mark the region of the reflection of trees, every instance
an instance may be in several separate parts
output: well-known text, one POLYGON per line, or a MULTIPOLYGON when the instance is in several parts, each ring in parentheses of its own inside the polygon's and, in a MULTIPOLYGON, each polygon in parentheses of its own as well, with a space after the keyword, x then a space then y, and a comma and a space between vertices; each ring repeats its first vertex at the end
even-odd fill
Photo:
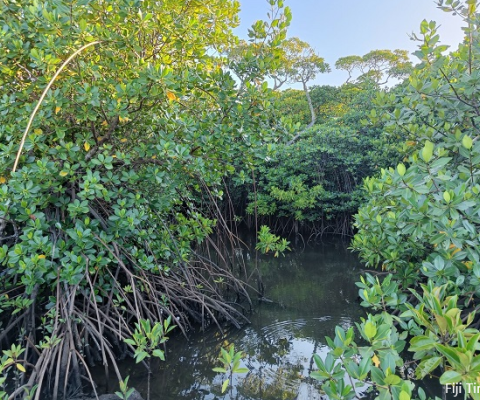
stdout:
MULTIPOLYGON (((275 334, 264 336, 264 331, 248 327, 243 330, 231 329, 222 334, 212 331, 197 337, 186 347, 183 341, 176 337, 169 342, 167 362, 153 366, 153 372, 151 398, 164 398, 192 400, 201 400, 212 399, 213 394, 216 399, 243 400, 265 400, 294 399, 301 385, 317 385, 315 391, 319 394, 319 385, 308 377, 311 370, 311 357, 304 354, 295 354, 295 337, 301 334, 301 329, 288 327, 284 331, 278 330, 275 334), (222 395, 220 388, 223 378, 211 370, 218 364, 217 359, 221 347, 225 347, 234 342, 237 348, 245 352, 244 364, 252 371, 246 375, 234 376, 234 385, 231 397, 222 395)), ((146 393, 146 375, 145 370, 132 362, 123 363, 124 372, 131 375, 131 383, 141 392, 146 393)), ((309 341, 315 353, 322 345, 319 341, 309 341)))
MULTIPOLYGON (((183 354, 178 360, 169 359, 166 363, 160 365, 160 371, 154 375, 152 391, 152 398, 164 398, 168 396, 191 400, 197 400, 211 399, 213 393, 218 399, 225 398, 220 394, 221 377, 211 370, 217 363, 220 347, 224 347, 231 343, 235 343, 236 347, 245 352, 244 364, 252 371, 246 375, 241 375, 234 377, 234 386, 231 398, 228 394, 226 399, 247 400, 260 399, 264 400, 294 399, 301 384, 316 384, 308 379, 311 356, 304 353, 295 353, 295 337, 303 335, 301 331, 306 322, 295 324, 285 325, 283 329, 278 329, 269 333, 249 327, 241 331, 231 330, 222 335, 211 332, 191 343, 188 352, 182 351, 177 353, 176 344, 170 342, 169 350, 172 355, 183 354)), ((322 345, 308 340, 309 345, 313 350, 322 345)))
POLYGON ((246 399, 261 399, 263 400, 294 399, 298 391, 298 384, 295 384, 299 378, 300 369, 296 372, 294 368, 290 369, 279 368, 274 375, 273 379, 268 377, 266 379, 260 374, 252 374, 246 377, 238 388, 238 392, 246 399))
MULTIPOLYGON (((267 400, 294 399, 300 392, 300 398, 320 399, 319 383, 309 378, 309 373, 315 368, 312 357, 314 353, 322 354, 325 350, 323 339, 325 335, 334 336, 334 325, 350 326, 358 309, 355 305, 357 293, 354 283, 360 273, 355 268, 358 264, 356 257, 346 250, 346 242, 334 241, 301 252, 293 252, 278 258, 258 256, 257 265, 266 289, 265 295, 275 303, 262 302, 255 305, 253 314, 248 316, 253 323, 240 330, 228 327, 222 334, 214 328, 200 335, 192 334, 188 345, 182 337, 171 338, 167 346, 167 362, 160 364, 153 378, 151 398, 198 400, 214 399, 245 400, 267 400), (220 389, 223 377, 211 370, 216 366, 221 347, 226 347, 233 342, 236 349, 245 352, 244 362, 251 373, 234 376, 234 385, 231 395, 223 396, 220 389)), ((255 271, 255 253, 246 249, 234 249, 232 256, 238 265, 243 259, 249 268, 248 275, 255 271)), ((130 383, 141 391, 146 377, 141 366, 128 373, 132 376, 130 383)))
MULTIPOLYGON (((292 311, 311 314, 317 313, 334 315, 348 314, 351 304, 355 302, 357 297, 357 291, 354 284, 358 277, 357 260, 344 246, 333 243, 330 247, 326 246, 320 251, 309 251, 297 253, 292 253, 277 259, 260 257, 257 263, 259 272, 265 289, 264 296, 292 311), (351 265, 350 269, 346 266, 351 265)), ((272 313, 280 311, 281 316, 282 310, 272 309, 272 313)))
POLYGON ((256 351, 250 347, 245 360, 251 371, 243 381, 239 383, 237 389, 244 399, 263 399, 267 400, 272 399, 293 399, 296 395, 304 367, 303 366, 302 360, 291 360, 287 355, 292 351, 292 341, 286 338, 279 338, 276 343, 257 337, 255 341, 260 344, 256 351))
POLYGON ((311 362, 313 353, 321 346, 319 342, 311 339, 302 341, 308 345, 309 351, 299 351, 298 336, 304 336, 302 331, 307 324, 305 319, 296 321, 286 321, 275 324, 271 331, 249 329, 245 330, 245 336, 240 344, 246 353, 245 362, 252 372, 236 386, 240 395, 239 399, 276 399, 294 399, 299 391, 299 387, 304 384, 320 386, 308 378, 311 371, 311 362))
MULTIPOLYGON (((229 326, 222 333, 216 329, 209 329, 204 333, 191 334, 190 340, 186 342, 184 337, 178 336, 169 340, 167 346, 167 362, 157 362, 152 368, 153 373, 151 385, 151 399, 168 399, 199 400, 212 399, 212 394, 218 395, 218 399, 223 399, 220 388, 222 381, 218 379, 218 374, 211 369, 217 365, 221 347, 227 347, 231 343, 242 343, 242 337, 246 335, 245 331, 229 326)), ((146 394, 146 374, 145 369, 129 361, 122 365, 128 369, 131 376, 129 383, 142 393, 146 394), (132 364, 127 368, 127 363, 132 364)), ((117 384, 112 381, 112 388, 117 384)))

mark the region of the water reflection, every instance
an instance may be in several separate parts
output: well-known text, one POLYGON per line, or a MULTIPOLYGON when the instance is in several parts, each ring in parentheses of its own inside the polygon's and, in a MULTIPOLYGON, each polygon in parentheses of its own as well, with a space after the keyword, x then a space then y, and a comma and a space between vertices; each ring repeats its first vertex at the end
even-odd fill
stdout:
MULTIPOLYGON (((250 252, 250 261, 246 260, 246 251, 236 255, 244 258, 250 269, 257 267, 260 273, 268 302, 262 301, 256 304, 251 320, 251 324, 240 330, 229 328, 222 335, 216 329, 192 335, 188 343, 180 336, 171 339, 168 344, 167 362, 156 364, 152 381, 151 399, 181 399, 210 400, 222 399, 261 400, 321 399, 320 386, 308 376, 314 367, 312 355, 316 353, 326 357, 325 336, 333 336, 335 325, 349 327, 363 314, 357 302, 357 291, 354 283, 358 278, 360 265, 356 257, 347 250, 347 243, 337 238, 328 238, 322 244, 299 251, 295 251, 281 258, 261 257, 255 262, 255 256, 250 252), (233 389, 222 396, 220 388, 224 377, 212 371, 213 366, 218 366, 217 358, 221 348, 229 345, 234 342, 236 350, 245 351, 244 364, 251 372, 234 377, 233 389)), ((143 368, 128 361, 123 372, 131 375, 130 384, 145 394, 146 388, 146 374, 143 368)))

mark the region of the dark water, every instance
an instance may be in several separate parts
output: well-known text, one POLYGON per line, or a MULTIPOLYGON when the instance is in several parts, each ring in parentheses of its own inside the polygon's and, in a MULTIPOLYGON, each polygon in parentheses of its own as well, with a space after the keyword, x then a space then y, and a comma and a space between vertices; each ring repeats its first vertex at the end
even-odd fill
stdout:
MULTIPOLYGON (((265 296, 274 302, 254 302, 254 312, 250 316, 251 323, 240 330, 232 328, 222 334, 216 329, 192 335, 188 341, 179 334, 168 341, 167 362, 154 365, 151 386, 151 399, 173 400, 178 399, 212 400, 216 399, 261 400, 287 400, 296 398, 313 400, 321 398, 318 384, 308 376, 314 368, 312 354, 326 355, 325 336, 333 336, 335 325, 341 325, 347 329, 364 314, 357 302, 357 289, 355 284, 360 274, 360 264, 355 255, 347 250, 348 242, 332 237, 312 247, 297 249, 283 257, 261 257, 256 261, 265 287, 265 296), (242 364, 251 371, 246 374, 240 374, 234 377, 232 388, 222 395, 220 388, 224 378, 221 374, 213 372, 212 368, 221 365, 217 360, 221 347, 225 347, 233 343, 236 351, 246 352, 242 364)), ((146 396, 147 375, 143 367, 128 361, 121 373, 130 375, 129 384, 146 396)), ((244 250, 240 255, 252 269, 255 263, 255 253, 244 250)))

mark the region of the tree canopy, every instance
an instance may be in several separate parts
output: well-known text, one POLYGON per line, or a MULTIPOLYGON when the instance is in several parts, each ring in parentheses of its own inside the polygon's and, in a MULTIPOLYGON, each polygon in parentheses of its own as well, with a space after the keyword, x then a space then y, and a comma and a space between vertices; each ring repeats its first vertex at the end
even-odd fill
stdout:
POLYGON ((320 73, 330 72, 330 68, 323 58, 316 54, 315 50, 307 43, 296 37, 294 37, 284 41, 281 48, 280 65, 278 69, 271 75, 274 81, 274 89, 278 89, 285 83, 291 84, 300 83, 305 86, 308 82, 312 80, 320 73))
MULTIPOLYGON (((81 389, 81 378, 96 361, 113 366, 120 380, 115 357, 148 348, 130 339, 148 328, 147 320, 162 324, 169 315, 183 332, 194 322, 205 324, 229 320, 237 325, 246 318, 226 297, 225 287, 243 299, 249 297, 227 262, 218 264, 202 256, 200 246, 217 226, 226 226, 216 204, 223 196, 223 179, 236 172, 232 161, 241 155, 247 166, 258 161, 256 153, 273 135, 268 118, 269 92, 266 85, 257 85, 248 80, 239 88, 220 53, 239 42, 231 31, 238 23, 239 2, 228 0, 168 0, 161 3, 147 0, 117 0, 108 2, 15 0, 0 3, 0 88, 0 230, 2 245, 0 249, 2 347, 19 339, 1 365, 3 375, 15 369, 27 373, 16 390, 36 388, 35 399, 67 394, 63 388, 81 389), (27 130, 29 118, 37 105, 38 111, 27 130), (50 382, 47 370, 58 378, 50 382)), ((251 29, 252 43, 260 43, 270 57, 244 61, 256 66, 254 78, 260 80, 275 67, 276 53, 289 21, 288 9, 269 23, 258 23, 251 29)), ((272 8, 281 9, 277 1, 271 0, 272 8)))
POLYGON ((409 59, 407 50, 397 50, 392 51, 390 50, 373 50, 363 56, 357 56, 357 55, 342 57, 337 60, 335 64, 336 69, 344 70, 348 73, 348 77, 345 83, 354 82, 360 82, 372 81, 378 85, 384 85, 392 78, 401 79, 407 77, 412 70, 412 65, 409 59))

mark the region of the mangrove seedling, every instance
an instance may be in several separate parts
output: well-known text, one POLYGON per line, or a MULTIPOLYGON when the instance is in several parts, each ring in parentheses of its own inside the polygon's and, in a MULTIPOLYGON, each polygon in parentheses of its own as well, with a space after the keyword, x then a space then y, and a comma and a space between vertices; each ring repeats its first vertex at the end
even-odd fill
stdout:
POLYGON ((244 353, 240 351, 235 353, 235 349, 233 343, 228 350, 221 348, 221 355, 216 359, 224 365, 221 367, 217 367, 213 368, 213 371, 225 374, 228 378, 223 381, 222 388, 222 393, 224 393, 232 380, 233 374, 238 373, 248 373, 249 369, 245 367, 240 367, 240 363, 244 353))
POLYGON ((129 376, 127 376, 124 380, 120 380, 119 384, 120 386, 120 391, 115 392, 116 396, 123 400, 128 400, 129 398, 133 393, 134 392, 134 388, 128 388, 128 384, 129 376))
POLYGON ((165 357, 164 350, 158 348, 168 340, 167 334, 176 326, 171 326, 171 318, 170 316, 162 322, 164 323, 158 322, 152 326, 150 320, 139 320, 139 322, 135 324, 136 328, 131 339, 125 339, 124 342, 132 346, 135 350, 134 355, 137 364, 147 358, 148 375, 147 386, 147 400, 150 398, 150 376, 151 372, 150 363, 150 358, 152 355, 159 358, 163 361, 165 361, 165 357))

